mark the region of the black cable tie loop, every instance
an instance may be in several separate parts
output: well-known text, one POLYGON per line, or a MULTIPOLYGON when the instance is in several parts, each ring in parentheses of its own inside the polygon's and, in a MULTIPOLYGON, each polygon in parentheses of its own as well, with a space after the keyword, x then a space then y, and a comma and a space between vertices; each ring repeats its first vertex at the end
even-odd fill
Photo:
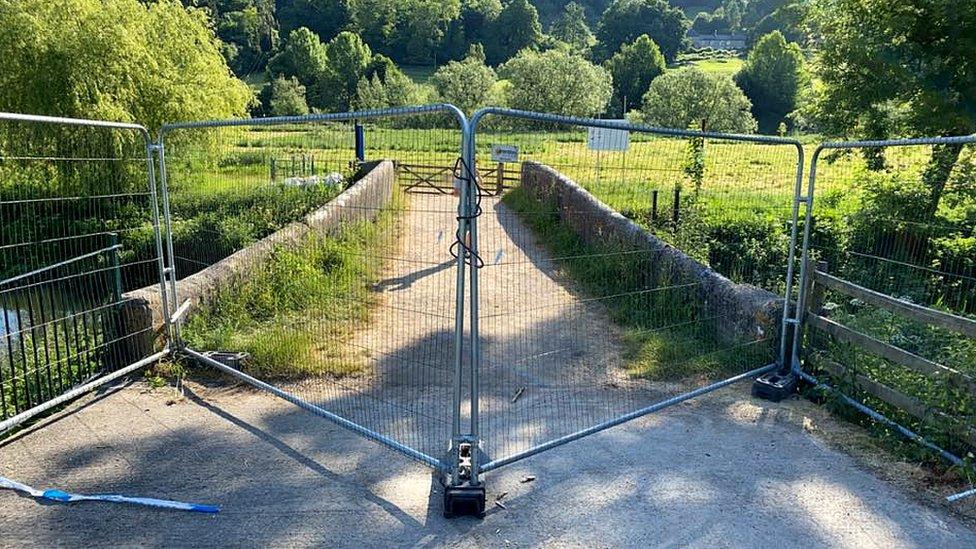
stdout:
MULTIPOLYGON (((482 195, 482 190, 475 175, 462 157, 458 157, 453 169, 453 176, 460 181, 467 183, 473 183, 476 199, 473 212, 466 215, 459 214, 456 219, 459 223, 463 220, 471 221, 480 216, 483 212, 481 205, 482 195)), ((462 252, 466 264, 479 269, 485 266, 485 262, 466 242, 459 228, 456 232, 456 239, 449 249, 452 256, 457 259, 462 252)))

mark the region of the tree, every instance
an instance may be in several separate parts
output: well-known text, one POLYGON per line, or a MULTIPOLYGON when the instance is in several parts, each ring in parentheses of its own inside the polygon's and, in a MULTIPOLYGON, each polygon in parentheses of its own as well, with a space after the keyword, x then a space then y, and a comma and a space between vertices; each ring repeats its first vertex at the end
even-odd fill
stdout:
POLYGON ((267 60, 267 54, 278 46, 278 33, 275 20, 275 6, 273 0, 243 0, 228 6, 231 10, 214 12, 213 17, 217 24, 217 36, 229 46, 225 50, 228 62, 236 74, 247 75, 263 67, 267 60))
POLYGON ((272 79, 278 77, 295 77, 304 86, 310 89, 316 85, 325 75, 327 63, 327 55, 325 47, 314 32, 307 28, 301 27, 290 32, 287 36, 280 51, 269 61, 267 68, 269 75, 272 79))
POLYGON ((460 0, 399 0, 397 22, 394 32, 394 51, 398 58, 404 61, 415 63, 428 63, 436 61, 436 55, 450 22, 458 18, 460 14, 460 0))
POLYGON ((294 77, 286 78, 278 77, 269 84, 268 103, 267 112, 272 116, 292 116, 308 114, 309 110, 305 96, 306 88, 294 77))
POLYGON ((550 34, 555 38, 569 44, 571 48, 580 53, 588 52, 596 40, 586 21, 585 10, 581 5, 574 1, 567 4, 550 29, 550 34))
POLYGON ((357 84, 356 97, 352 107, 359 109, 368 109, 394 107, 421 103, 419 87, 395 65, 392 60, 382 55, 375 55, 367 67, 364 75, 357 84))
POLYGON ((764 35, 777 30, 783 34, 787 41, 802 44, 809 42, 815 31, 811 29, 810 12, 810 4, 805 1, 801 1, 779 8, 759 21, 751 30, 749 34, 749 41, 754 44, 764 35))
POLYGON ((502 10, 491 26, 490 38, 484 43, 489 64, 496 65, 509 59, 523 49, 535 47, 543 37, 536 9, 526 0, 511 0, 502 10))
MULTIPOLYGON (((896 132, 923 135, 958 135, 976 132, 976 57, 976 3, 941 0, 915 0, 909 3, 877 0, 822 0, 814 5, 814 17, 821 33, 816 66, 821 83, 811 114, 823 131, 831 136, 876 138, 889 136, 878 133, 896 132)), ((962 146, 935 146, 923 177, 931 192, 926 210, 934 216, 949 176, 958 161, 962 146)))
POLYGON ((692 31, 700 35, 707 35, 721 32, 726 33, 731 31, 731 24, 727 19, 723 8, 717 8, 713 13, 703 12, 699 13, 695 18, 691 26, 692 31))
POLYGON ((624 45, 607 63, 613 81, 615 104, 619 105, 621 114, 625 115, 633 105, 639 106, 642 98, 647 91, 653 79, 665 72, 665 63, 664 58, 656 43, 645 34, 640 36, 633 43, 624 45))
POLYGON ((778 30, 763 36, 750 52, 742 70, 734 76, 736 84, 741 88, 752 103, 752 112, 759 121, 759 129, 765 133, 774 133, 778 127, 796 107, 798 94, 808 81, 804 65, 805 61, 800 47, 793 43, 788 43, 778 30))
POLYGON ((288 33, 301 27, 306 27, 321 37, 329 38, 341 31, 350 21, 350 0, 277 0, 278 10, 278 20, 282 33, 288 33))
POLYGON ((513 108, 585 117, 596 116, 603 113, 612 94, 611 77, 605 69, 594 65, 578 55, 558 50, 551 50, 541 53, 525 49, 502 67, 499 72, 511 82, 508 103, 513 108))
POLYGON ((632 42, 642 34, 646 34, 658 44, 667 62, 673 62, 678 54, 685 46, 685 36, 691 24, 681 10, 670 6, 666 0, 614 0, 600 18, 596 33, 598 44, 594 54, 601 60, 607 59, 624 44, 632 42))
POLYGON ((166 1, 144 4, 136 0, 19 0, 0 4, 0 52, 0 110, 45 115, 137 122, 155 131, 164 123, 180 120, 220 118, 245 115, 253 96, 245 84, 233 76, 220 52, 220 45, 203 10, 185 8, 178 2, 166 1))
POLYGON ((671 128, 726 132, 748 133, 755 130, 756 122, 750 113, 751 105, 748 99, 729 77, 707 73, 695 67, 691 66, 669 71, 653 80, 643 99, 642 116, 647 123, 671 128))
POLYGON ((483 50, 473 46, 471 51, 465 59, 459 62, 453 61, 439 68, 429 80, 442 101, 453 104, 469 115, 478 108, 487 104, 491 91, 497 80, 496 72, 486 65, 483 50))
POLYGON ((357 34, 345 30, 332 39, 325 47, 327 62, 325 76, 318 84, 318 94, 321 106, 334 111, 345 111, 349 110, 357 96, 357 91, 359 83, 369 66, 373 56, 370 49, 357 34))

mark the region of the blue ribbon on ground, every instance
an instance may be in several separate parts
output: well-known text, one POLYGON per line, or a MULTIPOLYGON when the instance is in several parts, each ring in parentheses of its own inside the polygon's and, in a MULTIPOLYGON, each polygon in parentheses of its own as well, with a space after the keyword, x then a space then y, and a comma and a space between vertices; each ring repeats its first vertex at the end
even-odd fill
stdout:
POLYGON ((17 491, 35 498, 49 501, 65 503, 84 501, 98 501, 131 504, 201 513, 219 513, 219 507, 211 505, 188 503, 150 498, 132 497, 114 494, 102 494, 88 495, 72 494, 56 489, 38 490, 24 484, 0 476, 0 489, 8 489, 17 491))

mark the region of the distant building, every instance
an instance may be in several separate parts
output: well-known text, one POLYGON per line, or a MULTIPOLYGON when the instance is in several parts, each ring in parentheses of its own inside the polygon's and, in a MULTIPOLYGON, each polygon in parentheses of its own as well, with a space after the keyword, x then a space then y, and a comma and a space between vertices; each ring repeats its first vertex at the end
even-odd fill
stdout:
POLYGON ((747 37, 742 34, 720 34, 716 33, 714 34, 688 35, 695 48, 707 48, 727 50, 745 50, 747 37))

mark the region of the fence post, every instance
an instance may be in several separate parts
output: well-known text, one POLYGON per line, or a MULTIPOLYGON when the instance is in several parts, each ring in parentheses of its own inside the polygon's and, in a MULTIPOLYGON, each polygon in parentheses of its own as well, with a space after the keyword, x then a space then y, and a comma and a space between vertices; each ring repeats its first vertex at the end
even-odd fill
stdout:
POLYGON ((270 160, 270 178, 272 183, 276 182, 277 174, 277 165, 276 158, 272 157, 270 160))
POLYGON ((364 127, 357 121, 354 126, 355 138, 355 153, 357 162, 361 163, 365 162, 365 134, 364 127))
POLYGON ((659 191, 655 189, 652 192, 652 202, 651 215, 652 221, 656 221, 658 217, 658 197, 659 191))
POLYGON ((680 188, 675 187, 674 191, 673 210, 673 222, 676 226, 678 224, 680 216, 680 188))
POLYGON ((503 189, 504 183, 505 163, 499 162, 497 166, 496 183, 496 195, 501 196, 503 189))

